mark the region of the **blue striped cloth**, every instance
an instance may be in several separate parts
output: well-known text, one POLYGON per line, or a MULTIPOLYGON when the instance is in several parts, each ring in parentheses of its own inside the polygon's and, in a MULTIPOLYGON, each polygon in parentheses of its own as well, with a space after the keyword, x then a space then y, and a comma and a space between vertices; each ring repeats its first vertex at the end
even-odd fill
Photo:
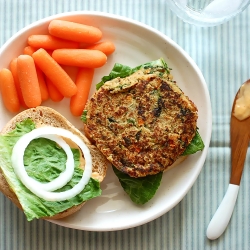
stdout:
POLYGON ((18 249, 23 250, 32 249, 41 250, 50 249, 71 250, 75 249, 96 250, 103 249, 112 250, 137 249, 150 250, 165 249, 172 250, 192 250, 215 249, 225 250, 232 249, 250 249, 249 229, 250 225, 250 154, 247 155, 246 163, 238 198, 230 224, 225 233, 217 241, 209 241, 206 237, 206 229, 210 220, 221 201, 229 184, 230 168, 229 125, 231 108, 234 96, 241 84, 249 78, 250 70, 249 64, 250 52, 250 33, 249 28, 250 12, 249 8, 226 24, 210 28, 200 28, 184 23, 170 11, 164 0, 87 0, 83 1, 75 0, 38 0, 34 1, 24 0, 0 0, 0 45, 2 46, 12 35, 25 26, 44 17, 58 13, 77 10, 91 10, 107 12, 125 16, 152 26, 168 36, 180 45, 194 60, 201 70, 207 82, 212 102, 213 122, 212 137, 207 159, 199 177, 192 188, 180 203, 173 209, 154 221, 138 227, 114 232, 93 232, 83 231, 61 227, 43 220, 38 220, 27 222, 25 216, 6 198, 0 193, 0 250, 9 250, 18 249))

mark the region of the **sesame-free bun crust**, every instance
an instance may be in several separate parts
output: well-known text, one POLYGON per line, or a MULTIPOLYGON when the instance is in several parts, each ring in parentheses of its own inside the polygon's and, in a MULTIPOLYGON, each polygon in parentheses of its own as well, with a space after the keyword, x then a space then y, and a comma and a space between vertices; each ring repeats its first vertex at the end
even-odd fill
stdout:
MULTIPOLYGON (((20 113, 10 120, 5 126, 2 130, 0 134, 3 135, 13 130, 16 126, 16 124, 28 118, 29 118, 35 123, 37 127, 46 125, 65 129, 80 137, 88 147, 92 156, 92 164, 93 162, 92 171, 92 177, 99 180, 101 182, 104 178, 106 174, 107 168, 109 163, 99 150, 77 129, 63 116, 59 113, 53 109, 48 107, 38 106, 40 107, 28 109, 20 113)), ((0 167, 0 191, 14 203, 18 208, 23 209, 17 197, 8 184, 0 167)), ((58 214, 51 217, 44 217, 44 219, 60 219, 70 215, 74 213, 80 209, 85 203, 84 201, 83 203, 66 210, 58 214)))

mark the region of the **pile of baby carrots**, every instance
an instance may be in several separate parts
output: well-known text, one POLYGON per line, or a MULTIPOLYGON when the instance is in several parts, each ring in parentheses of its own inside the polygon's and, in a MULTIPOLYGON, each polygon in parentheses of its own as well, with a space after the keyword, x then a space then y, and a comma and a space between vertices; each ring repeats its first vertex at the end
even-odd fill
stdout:
POLYGON ((28 37, 27 46, 23 49, 23 54, 14 59, 10 62, 9 69, 5 68, 0 71, 0 89, 4 104, 9 111, 14 112, 18 112, 21 107, 26 108, 37 107, 50 98, 52 101, 59 102, 65 97, 70 99, 70 107, 71 113, 75 116, 81 115, 88 98, 89 92, 91 86, 95 68, 99 68, 105 64, 107 60, 107 56, 111 54, 115 51, 115 45, 110 41, 100 41, 102 37, 102 32, 98 28, 78 23, 61 20, 52 20, 48 27, 49 35, 32 35, 28 37))

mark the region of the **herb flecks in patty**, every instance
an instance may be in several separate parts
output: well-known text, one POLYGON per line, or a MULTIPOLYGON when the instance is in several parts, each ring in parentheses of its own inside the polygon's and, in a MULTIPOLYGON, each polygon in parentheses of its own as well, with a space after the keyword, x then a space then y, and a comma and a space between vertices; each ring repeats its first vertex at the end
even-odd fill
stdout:
POLYGON ((170 76, 160 68, 158 69, 148 67, 147 69, 140 70, 125 78, 117 78, 107 82, 96 92, 87 105, 87 128, 91 130, 90 135, 95 142, 98 148, 117 169, 134 177, 139 177, 156 174, 165 170, 182 154, 195 135, 197 129, 196 124, 198 116, 196 107, 174 82, 170 76))

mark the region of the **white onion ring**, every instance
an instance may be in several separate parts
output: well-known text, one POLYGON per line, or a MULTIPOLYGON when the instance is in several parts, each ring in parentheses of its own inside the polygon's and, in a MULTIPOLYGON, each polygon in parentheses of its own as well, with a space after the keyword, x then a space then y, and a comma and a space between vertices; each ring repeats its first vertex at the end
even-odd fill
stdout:
MULTIPOLYGON (((27 136, 22 137, 17 143, 16 147, 18 150, 18 158, 13 165, 16 174, 22 182, 23 184, 26 183, 30 183, 30 185, 34 185, 46 191, 53 191, 62 187, 66 185, 71 179, 74 173, 74 160, 72 152, 68 144, 61 138, 57 136, 53 135, 49 135, 37 136, 34 139, 34 133, 32 134, 28 133, 27 136), (56 178, 50 182, 46 183, 42 183, 34 179, 28 175, 25 169, 23 162, 23 158, 25 150, 28 145, 32 140, 37 138, 41 138, 41 137, 49 139, 55 141, 65 152, 67 156, 66 167, 64 171, 60 173, 60 175, 56 178), (17 147, 21 147, 21 152, 20 149, 17 147)), ((14 153, 17 154, 15 149, 14 153)))
MULTIPOLYGON (((60 201, 67 200, 74 197, 82 191, 88 182, 91 176, 92 170, 92 160, 91 155, 88 148, 82 140, 71 132, 67 130, 61 128, 49 127, 42 127, 35 129, 22 136, 15 145, 13 149, 11 159, 13 168, 15 172, 22 182, 29 190, 39 197, 45 200, 50 201, 60 201), (70 139, 77 144, 82 151, 85 159, 85 168, 81 180, 72 189, 62 192, 51 192, 47 190, 43 190, 40 182, 39 185, 35 185, 35 180, 31 178, 27 180, 24 176, 26 172, 23 163, 23 158, 25 150, 28 145, 33 139, 41 137, 49 137, 52 135, 58 135, 70 139)), ((47 185, 46 189, 49 185, 44 183, 43 185, 47 185)))

